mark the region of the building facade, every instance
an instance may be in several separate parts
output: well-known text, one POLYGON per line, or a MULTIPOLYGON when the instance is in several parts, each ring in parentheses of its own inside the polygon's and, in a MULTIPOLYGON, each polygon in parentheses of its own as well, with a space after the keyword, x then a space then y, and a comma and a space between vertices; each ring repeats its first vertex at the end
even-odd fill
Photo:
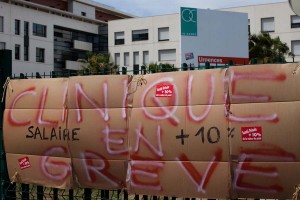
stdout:
POLYGON ((111 7, 88 0, 53 0, 49 1, 43 0, 10 0, 6 1, 0 0, 0 49, 11 49, 13 54, 12 68, 12 73, 29 73, 36 72, 49 74, 52 71, 77 70, 81 68, 81 64, 76 60, 86 58, 87 51, 102 52, 108 53, 108 41, 107 22, 110 20, 129 18, 134 16, 118 11, 111 7))
POLYGON ((173 14, 169 15, 136 18, 120 20, 108 21, 108 28, 109 38, 108 42, 109 50, 115 65, 127 67, 128 72, 133 71, 134 67, 138 71, 142 65, 148 65, 151 63, 168 63, 176 66, 180 66, 180 34, 179 14, 173 14))
MULTIPOLYGON (((256 5, 247 6, 223 9, 221 10, 230 11, 248 13, 248 22, 249 30, 251 34, 258 34, 262 32, 268 32, 273 37, 279 36, 280 40, 285 43, 289 46, 290 50, 295 56, 293 61, 300 61, 300 16, 297 16, 291 9, 287 1, 285 2, 256 5)), ((288 61, 292 61, 292 57, 287 56, 286 59, 288 61)))
POLYGON ((187 65, 191 67, 199 68, 201 64, 205 64, 200 58, 213 60, 215 64, 229 64, 224 62, 229 59, 234 59, 243 63, 247 64, 248 60, 248 44, 247 21, 247 14, 241 13, 214 10, 190 8, 182 8, 180 14, 175 14, 147 17, 116 20, 108 22, 108 30, 109 36, 108 45, 112 60, 115 64, 122 67, 126 67, 128 72, 138 72, 143 65, 148 66, 152 63, 163 64, 170 64, 177 68, 187 65), (229 26, 234 23, 234 27, 229 26))

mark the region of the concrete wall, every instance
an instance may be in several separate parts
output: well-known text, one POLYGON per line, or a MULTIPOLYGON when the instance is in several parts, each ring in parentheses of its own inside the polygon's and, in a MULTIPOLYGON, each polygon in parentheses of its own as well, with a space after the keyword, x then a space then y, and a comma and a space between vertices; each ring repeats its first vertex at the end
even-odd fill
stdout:
MULTIPOLYGON (((224 9, 222 10, 239 12, 248 13, 248 19, 250 19, 250 29, 252 34, 257 34, 261 32, 261 18, 274 17, 275 28, 275 32, 269 33, 273 37, 279 36, 282 42, 287 43, 291 52, 291 40, 300 40, 300 28, 291 28, 291 15, 295 15, 289 6, 288 2, 280 2, 282 3, 263 4, 259 5, 230 8, 224 9)), ((300 56, 296 56, 295 59, 296 61, 300 61, 300 56)), ((287 61, 291 61, 291 58, 287 57, 287 61)))
POLYGON ((82 12, 84 12, 88 18, 95 19, 95 7, 81 3, 76 1, 72 1, 72 10, 73 14, 79 15, 82 16, 82 12))

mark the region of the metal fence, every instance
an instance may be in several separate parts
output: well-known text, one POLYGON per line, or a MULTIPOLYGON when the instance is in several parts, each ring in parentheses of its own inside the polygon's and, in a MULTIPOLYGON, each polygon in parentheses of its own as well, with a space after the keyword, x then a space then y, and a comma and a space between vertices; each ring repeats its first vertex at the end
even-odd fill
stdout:
POLYGON ((75 70, 57 71, 53 71, 49 73, 41 73, 37 72, 33 73, 27 73, 13 74, 12 78, 15 79, 39 78, 52 78, 65 77, 78 76, 99 75, 141 75, 157 73, 172 72, 181 71, 185 71, 202 70, 206 69, 223 68, 227 68, 231 65, 211 65, 207 63, 208 64, 200 65, 197 67, 186 65, 184 65, 180 67, 170 66, 172 67, 165 67, 164 65, 156 66, 158 67, 154 69, 152 68, 148 68, 144 66, 141 66, 141 69, 136 70, 136 69, 129 70, 128 71, 126 67, 123 67, 119 70, 99 70, 96 72, 92 72, 87 69, 85 70, 81 70, 77 71, 75 70))

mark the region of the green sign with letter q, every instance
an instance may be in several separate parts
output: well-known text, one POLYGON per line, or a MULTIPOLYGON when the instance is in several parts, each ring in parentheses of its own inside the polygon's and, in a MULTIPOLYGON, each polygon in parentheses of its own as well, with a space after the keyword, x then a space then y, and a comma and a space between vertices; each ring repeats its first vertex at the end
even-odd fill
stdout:
POLYGON ((197 36, 197 9, 195 8, 191 8, 181 7, 180 11, 181 23, 181 35, 186 36, 197 36))

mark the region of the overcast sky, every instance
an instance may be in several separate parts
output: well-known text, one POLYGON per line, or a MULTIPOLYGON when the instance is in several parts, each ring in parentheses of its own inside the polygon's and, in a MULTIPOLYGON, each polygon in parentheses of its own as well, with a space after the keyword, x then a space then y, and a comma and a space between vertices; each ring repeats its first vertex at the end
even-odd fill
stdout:
POLYGON ((150 16, 168 14, 179 13, 180 7, 189 7, 207 9, 217 9, 231 7, 260 4, 268 3, 281 2, 285 2, 288 0, 93 0, 100 3, 105 4, 119 10, 139 17, 146 16, 150 16))

